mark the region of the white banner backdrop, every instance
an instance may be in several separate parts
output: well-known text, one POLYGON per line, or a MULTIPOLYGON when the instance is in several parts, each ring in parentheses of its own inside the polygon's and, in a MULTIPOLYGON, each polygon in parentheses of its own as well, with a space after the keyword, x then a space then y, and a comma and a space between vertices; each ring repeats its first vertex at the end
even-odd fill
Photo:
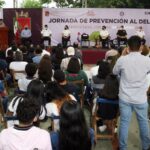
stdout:
POLYGON ((0 19, 3 19, 3 10, 4 9, 0 8, 0 19))
POLYGON ((143 27, 146 34, 145 38, 147 42, 148 45, 150 45, 150 9, 99 9, 79 8, 65 8, 61 9, 51 8, 44 8, 43 11, 43 27, 46 23, 47 24, 52 32, 52 45, 55 45, 61 42, 62 32, 64 28, 65 25, 68 25, 70 29, 71 33, 71 41, 72 43, 76 41, 77 41, 78 37, 79 34, 86 33, 90 35, 93 31, 99 31, 104 24, 107 28, 110 34, 111 38, 112 39, 116 38, 116 33, 120 25, 124 25, 125 28, 129 38, 131 35, 135 35, 136 31, 139 26, 143 27))

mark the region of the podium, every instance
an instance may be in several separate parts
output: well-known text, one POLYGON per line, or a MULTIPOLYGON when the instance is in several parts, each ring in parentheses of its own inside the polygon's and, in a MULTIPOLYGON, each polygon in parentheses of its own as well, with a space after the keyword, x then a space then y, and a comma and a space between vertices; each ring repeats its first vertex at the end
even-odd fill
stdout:
POLYGON ((0 50, 5 50, 8 46, 8 28, 6 27, 0 27, 0 50))

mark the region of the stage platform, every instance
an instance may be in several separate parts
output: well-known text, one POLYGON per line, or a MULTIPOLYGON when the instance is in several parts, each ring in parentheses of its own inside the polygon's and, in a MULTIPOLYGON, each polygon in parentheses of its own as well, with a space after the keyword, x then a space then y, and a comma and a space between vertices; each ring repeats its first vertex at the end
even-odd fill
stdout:
POLYGON ((109 50, 108 49, 96 48, 82 48, 81 51, 82 51, 82 55, 83 63, 86 64, 96 64, 98 60, 103 59, 105 57, 105 53, 109 50))

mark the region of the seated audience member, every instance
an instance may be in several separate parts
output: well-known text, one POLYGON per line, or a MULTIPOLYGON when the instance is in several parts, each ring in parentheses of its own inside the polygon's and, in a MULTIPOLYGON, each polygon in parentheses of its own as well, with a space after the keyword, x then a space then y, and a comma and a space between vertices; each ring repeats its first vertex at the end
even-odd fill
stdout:
POLYGON ((14 55, 12 50, 9 50, 7 54, 6 61, 8 65, 8 70, 9 68, 9 66, 12 61, 14 61, 14 55))
POLYGON ((92 88, 97 91, 98 90, 103 88, 105 81, 106 78, 111 72, 109 63, 105 61, 101 61, 99 65, 99 67, 97 75, 92 77, 91 84, 92 88))
POLYGON ((14 127, 9 127, 8 129, 4 129, 0 134, 0 149, 3 150, 9 149, 10 150, 20 150, 24 149, 31 150, 39 149, 46 150, 52 150, 51 142, 49 133, 46 131, 37 127, 33 126, 33 122, 34 122, 38 119, 37 117, 39 114, 40 110, 40 106, 35 99, 31 98, 27 98, 23 99, 19 104, 17 110, 17 117, 19 121, 19 125, 15 125, 14 127))
MULTIPOLYGON (((59 114, 62 104, 66 101, 72 100, 70 99, 76 100, 73 95, 69 94, 62 89, 57 82, 48 82, 45 88, 45 94, 47 102, 46 107, 47 116, 53 116, 51 115, 59 116, 59 114)), ((54 120, 54 129, 55 131, 59 130, 59 120, 54 120)))
POLYGON ((26 92, 27 90, 27 88, 30 82, 34 79, 36 78, 34 76, 37 70, 37 65, 33 63, 28 63, 25 68, 25 71, 27 76, 24 78, 18 80, 18 87, 20 92, 26 92))
POLYGON ((23 57, 23 61, 27 61, 27 57, 28 51, 26 46, 22 45, 20 45, 20 48, 19 46, 21 53, 22 51, 23 57))
POLYGON ((62 33, 62 42, 63 48, 67 48, 68 41, 70 40, 71 32, 69 29, 68 25, 65 25, 64 29, 62 33))
POLYGON ((32 58, 35 57, 35 48, 32 44, 29 48, 27 56, 27 62, 32 63, 33 62, 32 58))
POLYGON ((42 51, 41 47, 37 46, 35 49, 35 55, 32 59, 32 61, 38 65, 40 62, 42 58, 42 51))
POLYGON ((75 57, 80 58, 78 59, 82 60, 82 54, 81 50, 80 50, 77 42, 74 42, 73 46, 75 50, 75 57))
POLYGON ((60 66, 63 58, 65 57, 64 52, 62 47, 58 46, 56 47, 55 48, 55 52, 53 52, 53 54, 51 56, 52 65, 54 70, 60 69, 60 66))
POLYGON ((65 72, 66 78, 67 81, 71 81, 84 80, 84 85, 87 86, 88 84, 88 78, 85 72, 82 70, 81 69, 78 59, 76 57, 72 57, 69 62, 67 69, 65 72))
POLYGON ((89 69, 88 78, 91 79, 92 79, 93 76, 97 75, 99 67, 99 65, 102 60, 98 60, 96 64, 96 66, 91 67, 90 71, 89 69))
POLYGON ((88 129, 83 111, 78 103, 74 101, 70 100, 71 101, 65 101, 61 108, 60 113, 60 131, 58 132, 52 132, 51 135, 51 141, 53 150, 72 150, 70 149, 77 150, 91 150, 92 148, 92 144, 94 144, 94 132, 92 128, 88 129))
POLYGON ((50 56, 46 55, 44 55, 39 64, 38 69, 38 76, 41 81, 43 81, 44 84, 47 84, 47 82, 52 80, 52 74, 53 74, 52 70, 52 66, 50 58, 50 56))
MULTIPOLYGON (((39 80, 35 79, 37 80, 32 80, 29 84, 27 88, 27 91, 24 96, 15 96, 10 103, 8 107, 8 112, 6 113, 10 116, 16 116, 16 112, 18 105, 22 100, 23 102, 23 99, 27 97, 27 98, 30 97, 37 100, 37 101, 41 107, 40 113, 39 115, 39 119, 42 120, 44 119, 46 114, 45 107, 44 92, 44 87, 43 83, 39 80)), ((9 126, 11 126, 15 123, 12 122, 8 122, 9 126)))
POLYGON ((145 37, 145 33, 142 26, 140 26, 136 32, 136 35, 140 37, 141 39, 141 43, 143 46, 146 42, 145 37))
POLYGON ((122 40, 126 46, 127 42, 127 34, 126 30, 125 30, 123 25, 121 26, 120 27, 117 32, 117 35, 118 47, 120 47, 120 44, 122 40))
MULTIPOLYGON (((25 71, 25 67, 27 64, 27 62, 23 61, 23 56, 21 51, 16 51, 14 61, 10 63, 9 68, 11 71, 25 71)), ((25 76, 25 73, 16 73, 15 75, 15 79, 18 80, 22 78, 25 78, 26 74, 25 76)))
POLYGON ((76 91, 78 91, 78 87, 75 85, 71 83, 68 83, 65 77, 65 75, 63 71, 61 70, 56 70, 54 73, 54 78, 65 91, 70 94, 74 95, 77 100, 79 100, 78 92, 76 91))
POLYGON ((150 57, 150 48, 146 45, 145 44, 141 45, 141 49, 140 47, 141 53, 142 55, 150 57))
POLYGON ((108 48, 109 46, 109 33, 106 29, 106 26, 102 26, 102 30, 100 32, 100 41, 102 41, 102 48, 108 48))
MULTIPOLYGON (((99 98, 103 98, 111 101, 118 101, 119 97, 118 98, 119 90, 119 84, 116 76, 112 75, 108 75, 105 80, 104 86, 103 88, 99 90, 98 95, 99 96, 95 99, 99 98)), ((105 104, 100 104, 102 103, 98 104, 98 107, 96 111, 97 111, 97 115, 103 119, 100 119, 97 123, 99 127, 99 129, 102 133, 106 128, 106 125, 103 124, 103 120, 107 120, 112 119, 116 117, 118 112, 118 105, 107 104, 107 103, 105 104)), ((93 112, 95 111, 95 105, 94 103, 93 112)))
POLYGON ((0 79, 0 95, 1 99, 0 99, 2 102, 3 107, 4 109, 4 113, 8 112, 7 111, 8 100, 9 100, 8 98, 8 94, 6 90, 2 81, 0 79))
POLYGON ((41 44, 42 51, 42 55, 41 53, 42 57, 45 55, 49 55, 50 57, 50 52, 49 52, 45 49, 43 44, 41 44))
MULTIPOLYGON (((67 57, 63 59, 62 58, 61 66, 61 70, 65 71, 67 69, 68 65, 69 62, 72 57, 76 57, 75 54, 75 49, 71 46, 69 47, 68 47, 66 51, 67 53, 67 57)), ((82 66, 81 62, 82 61, 78 58, 80 66, 82 66)))
POLYGON ((16 44, 17 43, 13 42, 10 47, 6 49, 5 54, 6 58, 8 55, 8 51, 12 50, 14 54, 14 56, 16 51, 20 51, 19 47, 18 49, 16 44))
POLYGON ((114 66, 116 62, 119 57, 119 54, 117 50, 113 49, 112 49, 108 51, 107 51, 105 55, 105 60, 109 63, 111 72, 112 72, 114 66))

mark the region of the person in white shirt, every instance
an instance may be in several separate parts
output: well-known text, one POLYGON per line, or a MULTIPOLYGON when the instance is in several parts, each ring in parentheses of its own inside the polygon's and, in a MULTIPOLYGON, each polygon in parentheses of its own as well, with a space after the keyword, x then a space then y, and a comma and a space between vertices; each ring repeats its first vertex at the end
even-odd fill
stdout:
POLYGON ((129 50, 129 54, 120 57, 117 61, 115 65, 113 70, 113 74, 118 75, 120 78, 119 97, 120 117, 120 121, 119 142, 120 150, 127 150, 127 144, 128 132, 129 126, 133 111, 135 112, 138 122, 140 131, 140 135, 142 147, 143 150, 149 150, 150 148, 150 136, 148 118, 148 110, 147 95, 147 91, 149 86, 147 82, 147 75, 149 71, 150 73, 150 60, 149 58, 144 56, 140 54, 141 39, 137 36, 133 36, 128 39, 129 50))
POLYGON ((146 42, 145 38, 143 37, 145 37, 145 33, 141 25, 136 32, 136 35, 140 37, 141 38, 141 42, 143 46, 146 42))
POLYGON ((68 25, 65 25, 64 29, 62 33, 62 42, 63 48, 67 48, 68 41, 70 41, 71 30, 70 32, 68 25))
POLYGON ((2 131, 0 134, 0 150, 52 150, 50 135, 47 131, 34 126, 33 123, 33 122, 37 121, 37 117, 39 114, 40 110, 40 106, 37 101, 36 99, 31 98, 27 98, 25 99, 19 103, 17 110, 17 117, 19 121, 19 125, 15 125, 14 127, 10 127, 6 129, 2 130, 2 131))
POLYGON ((102 30, 100 32, 100 39, 102 43, 102 48, 108 48, 109 46, 109 33, 106 29, 106 26, 102 26, 102 30))
POLYGON ((42 42, 44 45, 45 46, 50 46, 51 44, 51 38, 52 34, 51 30, 48 29, 48 25, 46 25, 48 24, 44 25, 44 27, 42 31, 41 30, 42 38, 42 42), (47 44, 46 42, 47 40, 47 44))
MULTIPOLYGON (((25 73, 25 67, 28 63, 24 61, 23 60, 23 56, 21 51, 16 51, 15 56, 15 61, 11 62, 9 66, 9 70, 10 68, 11 72, 16 71, 22 71, 23 72, 24 71, 25 73)), ((26 74, 24 73, 15 73, 15 75, 14 75, 16 80, 18 80, 22 78, 25 78, 26 74)))

